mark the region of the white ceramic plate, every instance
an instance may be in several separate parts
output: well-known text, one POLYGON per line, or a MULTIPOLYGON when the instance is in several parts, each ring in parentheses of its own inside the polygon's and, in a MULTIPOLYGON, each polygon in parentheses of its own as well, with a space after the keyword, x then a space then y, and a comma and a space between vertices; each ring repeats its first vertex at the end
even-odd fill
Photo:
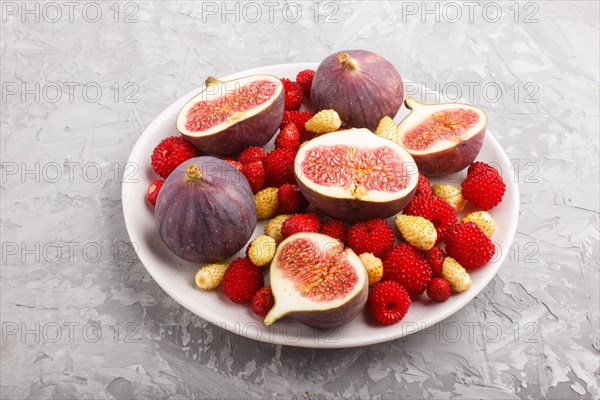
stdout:
MULTIPOLYGON (((265 327, 260 319, 251 312, 248 307, 231 303, 220 290, 206 292, 195 288, 194 277, 199 265, 184 261, 170 253, 159 237, 155 225, 153 209, 145 200, 146 190, 150 183, 157 178, 150 165, 150 154, 162 138, 178 134, 175 125, 177 113, 187 101, 199 92, 201 87, 173 103, 156 118, 141 135, 131 153, 128 162, 140 166, 139 172, 134 179, 126 179, 121 190, 125 221, 130 238, 142 263, 160 286, 180 304, 200 317, 227 330, 257 340, 271 343, 314 348, 338 348, 368 345, 396 339, 429 327, 457 312, 475 297, 494 277, 507 255, 516 231, 519 202, 518 188, 512 177, 509 160, 498 142, 488 130, 478 159, 493 164, 500 169, 507 186, 507 190, 503 202, 491 211, 498 228, 492 238, 497 247, 497 254, 490 263, 481 269, 472 273, 473 288, 463 293, 452 295, 445 303, 430 303, 425 296, 420 300, 414 301, 404 319, 395 325, 385 327, 375 326, 364 312, 349 323, 337 329, 328 331, 317 330, 287 318, 279 321, 270 327, 265 327)), ((228 80, 253 74, 263 73, 294 79, 297 73, 304 69, 316 69, 317 63, 304 63, 269 66, 245 71, 222 78, 228 80)), ((410 84, 411 94, 418 100, 430 102, 441 99, 430 91, 405 81, 405 85, 410 84)), ((447 177, 442 181, 459 185, 465 175, 463 171, 453 176, 447 177)), ((404 105, 394 120, 399 123, 409 112, 404 105)), ((260 221, 252 238, 262 234, 265 223, 260 221)))

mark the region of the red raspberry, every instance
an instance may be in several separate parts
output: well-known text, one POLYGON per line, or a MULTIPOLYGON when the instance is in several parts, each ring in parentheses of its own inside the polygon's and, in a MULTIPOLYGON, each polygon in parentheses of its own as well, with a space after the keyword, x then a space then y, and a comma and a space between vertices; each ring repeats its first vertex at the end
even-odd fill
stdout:
POLYGON ((490 261, 495 252, 494 244, 476 224, 472 222, 464 222, 454 226, 454 227, 448 234, 445 241, 447 254, 454 259, 466 269, 475 269, 480 268, 490 261))
POLYGON ((484 172, 492 172, 498 174, 498 172, 492 165, 482 162, 476 161, 469 166, 467 173, 468 175, 472 174, 476 174, 484 172))
POLYGON ((255 294, 251 301, 250 307, 252 312, 259 316, 264 318, 274 305, 274 298, 270 287, 263 287, 255 294))
POLYGON ((319 232, 323 234, 327 235, 336 239, 343 243, 345 247, 347 244, 347 228, 345 224, 341 221, 337 220, 328 220, 322 224, 319 232))
POLYGON ((320 227, 320 219, 316 214, 312 213, 308 213, 306 214, 298 214, 294 215, 289 218, 283 223, 281 232, 283 237, 286 238, 296 233, 303 232, 318 232, 320 227))
POLYGON ((432 191, 431 186, 429 182, 425 176, 419 172, 419 176, 417 188, 415 194, 415 196, 426 195, 432 195, 432 191))
POLYGON ((242 174, 245 176, 249 183, 253 193, 255 194, 264 188, 265 180, 265 170, 262 162, 260 161, 255 162, 243 165, 241 169, 242 174))
POLYGON ((432 277, 432 272, 428 265, 424 254, 409 244, 407 243, 402 243, 391 250, 383 260, 383 280, 392 280, 401 284, 411 296, 420 295, 427 289, 432 277))
POLYGON ((263 285, 263 275, 261 269, 253 264, 247 257, 235 259, 227 269, 224 275, 222 283, 223 290, 226 296, 232 301, 236 303, 245 303, 250 301, 257 292, 263 285))
POLYGON ((441 278, 434 278, 430 283, 427 289, 427 294, 433 301, 440 302, 444 302, 449 298, 451 293, 451 289, 449 283, 445 279, 441 278))
POLYGON ((289 123, 282 128, 275 141, 275 148, 279 149, 284 148, 296 151, 298 150, 300 143, 300 135, 299 131, 297 127, 294 123, 289 123))
POLYGON ((309 132, 305 128, 305 124, 308 120, 314 116, 314 113, 306 111, 285 111, 282 122, 280 128, 281 128, 290 123, 294 123, 297 127, 299 131, 300 135, 300 144, 317 136, 316 134, 309 132))
POLYGON ((239 162, 235 160, 228 158, 223 158, 223 162, 224 161, 228 163, 237 169, 241 171, 243 165, 239 162))
POLYGON ((442 275, 443 266, 443 262, 446 255, 444 250, 437 245, 434 245, 427 253, 427 260, 430 267, 432 271, 434 276, 438 277, 442 275))
POLYGON ((247 148, 240 153, 238 160, 242 165, 253 163, 259 161, 263 161, 265 157, 265 152, 263 148, 255 146, 247 148))
POLYGON ((436 229, 438 238, 437 239, 438 242, 443 241, 449 229, 457 223, 457 218, 454 210, 448 203, 435 196, 426 196, 415 196, 405 208, 402 213, 406 215, 420 216, 432 222, 436 229))
POLYGON ((304 93, 302 88, 297 82, 284 78, 281 79, 284 87, 284 93, 285 97, 284 99, 285 107, 284 105, 286 111, 298 111, 302 105, 304 98, 304 93))
POLYGON ((376 284, 370 289, 368 297, 367 306, 370 314, 376 322, 382 325, 391 325, 401 320, 407 313, 411 303, 411 299, 406 290, 399 283, 392 281, 383 281, 376 284))
POLYGON ((316 71, 308 69, 299 72, 296 77, 296 80, 303 90, 304 94, 307 98, 311 98, 310 97, 311 88, 315 72, 316 71))
POLYGON ((480 167, 473 172, 469 173, 461 185, 462 194, 465 199, 481 210, 488 210, 498 205, 501 201, 506 190, 506 186, 501 177, 498 173, 480 167))
POLYGON ((294 160, 296 155, 295 151, 288 149, 275 149, 267 154, 264 159, 264 164, 266 175, 266 185, 272 187, 279 187, 286 183, 295 183, 294 164, 294 160))
POLYGON ((277 193, 278 199, 278 210, 279 214, 292 214, 304 211, 308 205, 308 201, 305 199, 297 185, 287 183, 282 185, 279 189, 277 193))
POLYGON ((198 156, 198 150, 191 144, 184 140, 182 136, 172 136, 162 140, 155 148, 151 156, 151 163, 154 170, 159 176, 166 179, 170 173, 178 167, 182 163, 194 157, 198 156))
POLYGON ((160 190, 163 184, 164 184, 164 180, 157 180, 153 182, 152 182, 147 191, 147 199, 152 205, 156 205, 157 198, 160 190))
POLYGON ((394 247, 394 234, 392 229, 385 220, 379 219, 374 219, 367 221, 357 223, 350 227, 348 234, 348 246, 357 254, 368 253, 372 253, 375 257, 382 258, 394 247))

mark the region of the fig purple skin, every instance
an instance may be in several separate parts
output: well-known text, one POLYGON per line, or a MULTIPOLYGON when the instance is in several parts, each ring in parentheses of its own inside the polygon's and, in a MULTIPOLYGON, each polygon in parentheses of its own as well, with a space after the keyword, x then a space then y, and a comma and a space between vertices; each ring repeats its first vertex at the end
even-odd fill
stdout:
POLYGON ((349 50, 332 54, 323 60, 316 71, 311 88, 311 103, 315 112, 325 109, 335 109, 344 123, 344 127, 367 128, 374 131, 383 116, 394 118, 401 106, 404 98, 402 78, 394 66, 384 58, 374 53, 363 50, 349 50))
POLYGON ((204 156, 191 159, 178 166, 168 177, 160 190, 155 209, 155 217, 160 237, 168 248, 177 256, 188 261, 197 262, 217 262, 236 254, 249 240, 256 226, 257 220, 253 194, 247 180, 237 169, 226 162, 216 158, 204 156))

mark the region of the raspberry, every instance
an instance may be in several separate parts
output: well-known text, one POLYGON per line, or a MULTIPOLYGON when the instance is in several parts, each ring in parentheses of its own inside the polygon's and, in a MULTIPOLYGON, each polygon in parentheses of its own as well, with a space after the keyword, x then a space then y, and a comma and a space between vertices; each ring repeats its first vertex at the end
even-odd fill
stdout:
POLYGON ((408 243, 421 250, 430 250, 436 242, 437 238, 437 234, 433 223, 420 216, 412 216, 399 214, 396 218, 396 225, 402 236, 408 243))
POLYGON ((442 200, 434 196, 429 196, 424 195, 420 196, 415 196, 405 208, 402 213, 406 215, 420 216, 432 222, 436 229, 438 242, 443 241, 449 229, 457 223, 457 218, 455 212, 449 204, 442 200))
POLYGON ((298 111, 300 108, 304 100, 304 92, 302 87, 298 83, 285 78, 281 78, 284 88, 284 95, 285 111, 298 111))
POLYGON ((147 191, 147 199, 152 205, 156 205, 157 198, 161 188, 164 183, 164 180, 157 180, 153 182, 152 182, 147 191))
POLYGON ((249 302, 256 293, 263 285, 263 275, 260 269, 256 266, 247 258, 236 258, 230 265, 225 272, 222 283, 223 290, 226 296, 232 301, 236 303, 244 303, 249 302))
POLYGON ((296 80, 303 90, 304 94, 307 98, 310 98, 311 86, 316 71, 308 69, 300 72, 296 75, 296 80))
POLYGON ((297 127, 294 123, 289 123, 282 128, 275 141, 275 148, 279 149, 284 148, 296 151, 299 147, 300 143, 300 135, 299 131, 297 127))
POLYGON ((320 111, 304 124, 307 131, 322 134, 337 131, 341 126, 342 122, 338 114, 335 110, 331 109, 328 109, 320 111))
POLYGON ((298 185, 286 183, 281 186, 278 191, 278 212, 281 214, 291 214, 301 212, 308 206, 308 201, 304 197, 300 191, 298 185))
POLYGON ((391 325, 401 320, 407 313, 411 303, 411 300, 406 290, 398 283, 391 281, 383 281, 373 286, 369 293, 367 304, 369 312, 375 321, 382 325, 391 325))
POLYGON ((345 224, 341 221, 337 220, 328 220, 322 224, 319 232, 323 234, 327 235, 336 239, 343 243, 345 247, 347 244, 347 228, 345 224))
POLYGON ((419 173, 419 178, 417 188, 415 194, 415 196, 426 195, 432 195, 432 190, 429 182, 425 176, 423 174, 419 173))
POLYGON ((497 173, 486 170, 482 167, 467 175, 461 185, 462 193, 465 199, 481 210, 488 210, 495 207, 501 202, 506 189, 506 185, 503 181, 501 176, 497 173))
POLYGON ((451 293, 451 289, 449 283, 445 279, 441 278, 433 278, 427 289, 427 294, 433 301, 440 302, 444 302, 449 298, 451 293))
POLYGON ((223 162, 224 161, 228 163, 235 168, 241 171, 241 170, 243 166, 240 162, 229 158, 223 158, 223 162))
POLYGON ((348 245, 356 254, 371 253, 378 258, 382 258, 394 247, 394 234, 392 228, 382 219, 371 220, 357 223, 351 227, 348 232, 348 245))
POLYGON ((455 226, 448 234, 446 238, 446 251, 449 256, 453 258, 467 270, 480 268, 490 261, 495 252, 494 244, 474 222, 463 222, 455 226))
POLYGON ((305 111, 285 111, 280 128, 282 128, 286 125, 290 123, 294 123, 297 127, 299 131, 300 135, 300 144, 315 137, 316 134, 308 132, 305 127, 305 123, 315 115, 311 112, 305 111))
POLYGON ((255 162, 243 165, 241 169, 241 173, 245 176, 249 183, 253 193, 255 194, 264 188, 265 180, 265 172, 263 163, 260 161, 255 162))
POLYGON ((427 258, 428 264, 433 272, 433 276, 438 277, 442 275, 443 263, 444 259, 446 256, 445 251, 436 245, 430 249, 427 253, 427 258))
POLYGON ((275 149, 267 154, 264 159, 264 164, 266 175, 266 183, 268 186, 279 187, 286 183, 296 183, 294 172, 294 160, 296 155, 295 151, 288 149, 275 149))
POLYGON ((195 147, 188 142, 184 140, 182 136, 172 136, 162 140, 155 148, 151 156, 151 163, 154 170, 159 176, 166 179, 170 173, 178 167, 182 163, 187 160, 198 156, 198 152, 195 147))
POLYGON ((274 298, 270 287, 263 287, 255 294, 251 301, 250 308, 252 312, 261 317, 265 317, 274 305, 274 298))
POLYGON ((265 157, 265 152, 263 148, 255 146, 247 148, 241 152, 238 158, 239 162, 244 165, 252 163, 259 161, 263 161, 265 157))
POLYGON ((469 167, 467 173, 468 175, 473 174, 477 174, 487 172, 492 172, 498 174, 498 172, 494 167, 489 164, 482 162, 477 161, 477 162, 472 163, 469 167))
POLYGON ((424 254, 407 243, 401 243, 388 253, 383 262, 384 273, 383 280, 391 280, 401 284, 411 296, 420 295, 427 289, 432 277, 432 272, 427 263, 424 254))
POLYGON ((316 214, 312 213, 306 214, 297 214, 285 220, 285 221, 282 225, 282 236, 286 238, 296 233, 303 232, 318 232, 320 227, 320 219, 316 214))

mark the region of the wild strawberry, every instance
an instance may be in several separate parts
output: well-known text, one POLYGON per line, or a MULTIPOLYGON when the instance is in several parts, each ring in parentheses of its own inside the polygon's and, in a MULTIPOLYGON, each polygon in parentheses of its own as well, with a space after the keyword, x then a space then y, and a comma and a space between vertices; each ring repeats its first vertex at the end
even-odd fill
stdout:
POLYGON ((294 215, 286 220, 282 225, 282 236, 286 238, 296 233, 303 232, 318 232, 320 227, 320 219, 316 214, 312 213, 306 214, 298 214, 294 215))
POLYGON ((364 253, 359 255, 359 257, 363 263, 366 269, 368 274, 369 286, 372 286, 376 284, 381 281, 383 274, 383 265, 382 260, 376 257, 371 253, 364 253))
POLYGON ((182 136, 172 136, 162 140, 154 149, 151 158, 152 167, 159 176, 166 179, 170 173, 174 170, 182 163, 187 160, 198 156, 198 152, 196 148, 188 142, 184 140, 182 136))
POLYGON ((476 161, 471 164, 468 169, 467 173, 468 175, 473 174, 477 174, 481 173, 490 172, 497 174, 498 174, 498 170, 496 168, 489 164, 483 163, 485 162, 476 161))
POLYGON ((296 151, 298 150, 300 143, 300 135, 299 131, 297 127, 294 123, 289 123, 282 128, 275 141, 275 148, 280 149, 284 148, 296 151))
POLYGON ((420 216, 432 222, 436 229, 438 241, 443 241, 449 229, 451 229, 457 222, 456 214, 450 205, 444 201, 434 196, 415 196, 405 208, 402 213, 405 215, 409 215, 420 216))
POLYGON ((397 142, 399 138, 399 133, 397 125, 394 123, 393 119, 388 116, 384 116, 380 121, 376 129, 375 134, 390 140, 397 142))
POLYGON ((235 160, 230 158, 223 158, 223 160, 235 168, 241 171, 243 164, 238 161, 235 160))
POLYGON ((307 98, 310 98, 310 94, 313 80, 315 74, 314 70, 307 69, 300 72, 296 75, 296 80, 303 90, 304 94, 307 98))
POLYGON ((254 194, 258 193, 258 192, 264 188, 265 184, 265 170, 262 162, 260 161, 250 163, 248 164, 242 165, 241 172, 246 178, 254 194))
POLYGON ((270 287, 263 287, 255 294, 251 301, 250 308, 252 312, 259 316, 264 318, 268 313, 274 305, 274 298, 270 287))
POLYGON ((254 239, 248 247, 247 255, 251 262, 255 265, 261 267, 270 264, 275 254, 276 250, 276 244, 275 240, 271 237, 266 235, 262 235, 254 239))
POLYGON ((396 218, 395 222, 398 229, 405 240, 415 247, 421 250, 430 250, 437 241, 437 234, 433 223, 420 216, 412 216, 399 214, 396 218))
POLYGON ((265 152, 263 148, 257 146, 253 146, 247 148, 241 152, 238 158, 239 162, 244 165, 253 163, 259 161, 263 161, 265 157, 265 152))
POLYGON ((300 144, 315 137, 317 134, 308 132, 305 127, 305 123, 315 115, 311 112, 305 111, 285 111, 280 128, 282 128, 286 125, 290 123, 294 123, 297 127, 299 131, 300 135, 300 144))
POLYGON ((465 201, 460 189, 454 186, 446 184, 433 184, 431 188, 433 195, 445 201, 457 212, 463 210, 465 203, 465 201))
POLYGON ((275 149, 266 155, 263 162, 266 174, 266 183, 268 186, 279 187, 286 183, 295 183, 294 164, 294 160, 296 155, 295 151, 288 149, 275 149))
POLYGON ((477 208, 484 210, 488 210, 498 205, 501 201, 506 190, 506 186, 501 177, 497 172, 491 172, 480 167, 476 172, 469 173, 461 185, 463 197, 477 208))
POLYGON ((384 281, 376 284, 370 289, 368 297, 367 306, 369 313, 375 321, 382 325, 390 325, 396 323, 402 319, 407 313, 411 303, 411 298, 405 289, 398 283, 391 281, 384 281))
POLYGON ((442 277, 449 283, 452 289, 457 292, 462 292, 467 290, 472 287, 472 282, 470 277, 464 267, 459 264, 456 260, 451 257, 445 257, 443 264, 442 277))
POLYGON ((307 131, 313 132, 319 134, 332 132, 336 131, 340 128, 342 123, 340 118, 338 114, 335 110, 329 109, 327 110, 321 110, 309 120, 305 123, 305 127, 307 131))
POLYGON ((195 282, 198 287, 205 290, 211 290, 217 288, 221 283, 223 279, 225 273, 228 267, 228 264, 207 264, 200 268, 197 272, 195 276, 195 282))
POLYGON ((419 173, 419 178, 417 188, 415 194, 415 196, 428 195, 432 195, 431 185, 427 179, 423 174, 419 173))
POLYGON ((285 110, 290 111, 295 111, 299 110, 304 100, 304 92, 302 88, 298 83, 285 78, 281 78, 284 88, 284 96, 285 110))
POLYGON ((230 265, 225 272, 222 283, 223 290, 226 296, 232 301, 236 303, 244 303, 249 302, 256 293, 263 285, 263 276, 262 271, 247 258, 236 258, 230 265))
POLYGON ((278 207, 278 188, 268 187, 256 193, 254 197, 258 220, 263 219, 269 218, 273 216, 277 213, 278 207))
POLYGON ((486 236, 491 237, 495 231, 495 223, 493 219, 489 213, 485 211, 476 211, 470 213, 462 218, 461 222, 473 222, 479 226, 486 235, 486 236))
POLYGON ((347 228, 345 224, 341 221, 337 220, 328 220, 321 225, 319 232, 323 234, 327 235, 336 239, 343 243, 345 247, 347 244, 347 228))
POLYGON ((401 244, 392 249, 383 260, 383 280, 392 280, 401 284, 411 296, 421 295, 425 290, 432 278, 432 272, 427 263, 424 254, 406 242, 401 244))
POLYGON ((284 214, 283 215, 279 215, 272 219, 268 222, 264 229, 264 233, 269 236, 273 238, 278 245, 284 239, 281 230, 282 230, 282 226, 285 221, 293 215, 284 214))
POLYGON ((448 255, 456 260, 466 269, 475 269, 480 268, 490 261, 495 252, 494 244, 474 222, 464 222, 454 226, 448 234, 446 238, 446 251, 448 255))
POLYGON ((428 264, 432 270, 434 277, 440 277, 442 274, 442 270, 443 262, 446 256, 445 251, 438 246, 434 245, 427 253, 427 258, 428 264))
POLYGON ((156 205, 157 198, 160 191, 164 182, 164 180, 160 179, 162 180, 157 180, 151 183, 152 184, 148 187, 147 194, 147 199, 152 205, 156 205))
POLYGON ((427 295, 434 301, 439 302, 443 302, 447 300, 450 296, 451 292, 451 288, 449 284, 445 279, 441 278, 434 278, 430 283, 427 289, 427 295))
POLYGON ((287 183, 282 185, 279 189, 278 194, 278 212, 285 214, 291 214, 301 212, 308 206, 308 201, 304 197, 300 191, 299 187, 296 185, 287 183))
POLYGON ((392 229, 385 220, 379 219, 375 219, 357 223, 350 227, 348 234, 348 245, 356 254, 371 253, 379 258, 383 258, 394 247, 394 234, 392 229))

